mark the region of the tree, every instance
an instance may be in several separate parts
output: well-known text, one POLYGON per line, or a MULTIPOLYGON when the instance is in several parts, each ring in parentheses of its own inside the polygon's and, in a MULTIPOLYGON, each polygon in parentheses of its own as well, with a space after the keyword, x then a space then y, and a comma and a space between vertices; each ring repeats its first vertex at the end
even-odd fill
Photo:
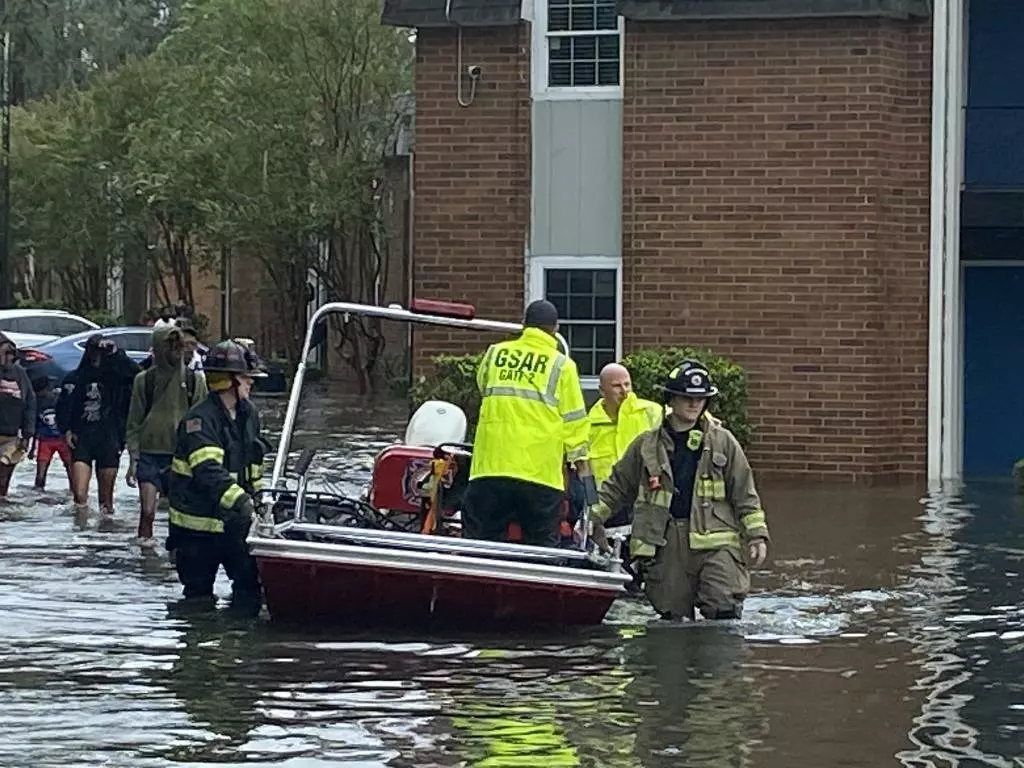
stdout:
MULTIPOLYGON (((296 358, 305 330, 305 292, 310 269, 321 273, 336 297, 348 298, 376 283, 372 275, 381 273, 379 189, 387 148, 399 116, 397 95, 409 87, 413 47, 402 32, 380 25, 380 0, 209 0, 183 11, 180 25, 156 54, 159 66, 176 74, 163 88, 153 115, 139 128, 136 158, 144 190, 151 200, 176 201, 175 217, 201 232, 206 243, 230 248, 256 259, 268 276, 268 287, 286 331, 289 357, 296 358), (321 242, 329 243, 327 261, 314 258, 321 242)), ((356 352, 348 358, 362 375, 375 359, 352 345, 356 336, 347 332, 342 338, 356 352)))

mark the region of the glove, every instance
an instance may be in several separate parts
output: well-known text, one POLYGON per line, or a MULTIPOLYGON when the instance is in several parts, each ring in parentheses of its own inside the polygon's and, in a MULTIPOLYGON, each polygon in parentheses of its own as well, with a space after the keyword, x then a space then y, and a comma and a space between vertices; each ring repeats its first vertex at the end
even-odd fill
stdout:
POLYGON ((767 558, 768 552, 767 542, 762 538, 758 538, 750 541, 747 546, 748 550, 748 556, 751 567, 758 567, 762 565, 767 558))
MULTIPOLYGON (((611 552, 611 548, 608 542, 603 523, 599 520, 590 517, 588 520, 588 528, 586 536, 589 540, 592 540, 601 552, 606 553, 611 552)), ((574 529, 574 539, 578 542, 582 542, 584 538, 583 525, 583 518, 576 522, 574 529)))
POLYGON ((236 525, 249 525, 255 512, 254 504, 251 498, 247 494, 243 494, 229 510, 225 517, 225 523, 236 525))

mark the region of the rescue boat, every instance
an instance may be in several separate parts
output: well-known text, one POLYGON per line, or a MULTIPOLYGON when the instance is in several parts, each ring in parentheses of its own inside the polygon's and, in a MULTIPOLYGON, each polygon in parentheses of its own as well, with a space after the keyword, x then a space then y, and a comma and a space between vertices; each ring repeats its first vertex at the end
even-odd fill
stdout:
POLYGON ((384 624, 478 628, 582 626, 600 624, 615 599, 624 594, 632 576, 624 571, 617 549, 610 554, 597 551, 592 542, 564 535, 561 548, 462 539, 460 519, 472 453, 465 412, 451 402, 424 402, 410 420, 402 443, 385 448, 376 458, 369 486, 361 497, 352 497, 311 489, 307 474, 316 452, 307 448, 288 468, 291 444, 315 328, 331 314, 380 318, 391 321, 511 335, 522 331, 520 324, 478 319, 471 305, 420 300, 408 308, 331 302, 320 307, 309 323, 300 364, 295 373, 270 486, 261 492, 258 515, 247 542, 257 563, 271 620, 307 626, 348 625, 361 627, 384 624))

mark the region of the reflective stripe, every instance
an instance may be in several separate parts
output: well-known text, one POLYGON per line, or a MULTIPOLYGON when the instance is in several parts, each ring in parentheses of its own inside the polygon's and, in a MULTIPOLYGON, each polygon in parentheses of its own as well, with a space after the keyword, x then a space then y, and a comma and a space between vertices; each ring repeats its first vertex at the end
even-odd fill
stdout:
POLYGON ((169 523, 185 529, 214 534, 224 533, 224 525, 222 520, 215 518, 193 515, 181 512, 172 507, 169 510, 169 523))
POLYGON ((654 557, 657 553, 657 548, 653 545, 649 544, 634 536, 630 538, 630 553, 632 557, 654 557))
POLYGON ((713 479, 708 476, 699 480, 696 485, 696 493, 698 497, 711 499, 721 501, 726 499, 726 485, 724 480, 713 479))
POLYGON ((650 491, 648 494, 648 501, 651 505, 663 508, 664 509, 669 509, 671 505, 673 495, 671 491, 660 489, 658 490, 650 491))
POLYGON ((739 534, 733 531, 718 531, 703 533, 691 531, 689 534, 689 543, 691 548, 695 550, 706 550, 717 549, 730 546, 739 547, 740 543, 740 539, 739 534))
POLYGON ((565 455, 568 462, 578 461, 586 459, 587 457, 589 447, 587 444, 570 451, 567 451, 565 455))
POLYGON ((541 402, 553 407, 557 406, 557 400, 548 398, 545 394, 534 390, 522 389, 506 386, 494 386, 485 388, 482 392, 483 397, 496 396, 512 397, 541 402))
POLYGON ((571 422, 587 418, 587 413, 585 409, 571 412, 562 415, 563 422, 571 422))
POLYGON ((223 494, 220 499, 220 506, 226 509, 232 508, 238 500, 245 492, 243 488, 237 484, 232 484, 223 494))
POLYGON ((263 485, 263 478, 255 478, 250 481, 251 486, 254 491, 258 491, 262 489, 263 485))
POLYGON ((741 518, 741 522, 745 530, 748 531, 759 528, 767 528, 766 516, 763 510, 759 509, 755 510, 741 518))
POLYGON ((237 482, 238 478, 238 473, 236 472, 228 472, 229 475, 232 480, 237 482))
POLYGON ((188 458, 189 465, 193 470, 200 464, 206 461, 213 461, 219 464, 223 464, 224 456, 224 449, 216 446, 207 446, 198 449, 191 454, 188 458))
POLYGON ((606 520, 611 516, 611 510, 604 502, 600 502, 591 509, 591 517, 592 517, 603 523, 606 520))
POLYGON ((188 477, 192 477, 192 471, 190 466, 184 459, 174 458, 172 460, 171 468, 174 473, 188 477))
POLYGON ((726 500, 726 486, 724 480, 713 480, 712 485, 713 489, 712 494, 712 498, 716 500, 726 500))

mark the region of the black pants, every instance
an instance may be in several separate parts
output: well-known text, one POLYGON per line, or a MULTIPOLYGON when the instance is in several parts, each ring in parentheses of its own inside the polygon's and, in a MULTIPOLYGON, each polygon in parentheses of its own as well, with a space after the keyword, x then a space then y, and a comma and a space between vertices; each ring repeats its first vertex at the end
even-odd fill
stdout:
POLYGON ((546 486, 517 479, 494 477, 473 479, 469 484, 465 500, 465 509, 462 517, 464 538, 506 542, 508 525, 514 521, 521 526, 523 537, 523 543, 529 545, 557 547, 560 542, 559 528, 561 505, 566 497, 565 492, 546 486))
POLYGON ((173 542, 176 570, 186 598, 212 596, 218 568, 222 565, 232 584, 234 599, 243 599, 256 602, 258 612, 261 593, 261 586, 256 562, 249 552, 245 539, 248 532, 248 523, 244 526, 228 526, 222 535, 192 534, 176 531, 173 542))

